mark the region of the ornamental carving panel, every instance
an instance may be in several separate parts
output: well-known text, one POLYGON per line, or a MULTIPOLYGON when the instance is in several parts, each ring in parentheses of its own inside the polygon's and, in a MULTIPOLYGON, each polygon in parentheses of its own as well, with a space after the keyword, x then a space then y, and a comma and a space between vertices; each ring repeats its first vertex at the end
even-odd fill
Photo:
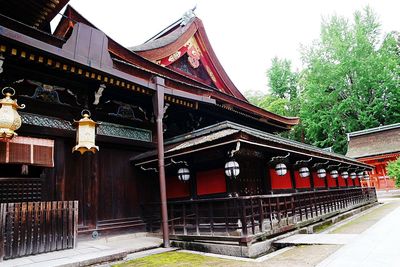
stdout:
POLYGON ((148 142, 151 142, 152 139, 152 135, 151 131, 143 129, 134 128, 134 127, 125 126, 114 124, 104 122, 100 122, 100 124, 97 129, 97 134, 100 135, 104 135, 109 136, 129 139, 148 142))
MULTIPOLYGON (((111 137, 122 138, 141 141, 148 142, 152 142, 152 132, 149 130, 137 128, 115 124, 104 122, 99 122, 100 125, 97 128, 97 134, 111 137)), ((29 113, 24 113, 20 112, 23 124, 32 125, 36 126, 66 130, 75 131, 75 128, 73 127, 71 122, 64 120, 58 118, 29 113)))

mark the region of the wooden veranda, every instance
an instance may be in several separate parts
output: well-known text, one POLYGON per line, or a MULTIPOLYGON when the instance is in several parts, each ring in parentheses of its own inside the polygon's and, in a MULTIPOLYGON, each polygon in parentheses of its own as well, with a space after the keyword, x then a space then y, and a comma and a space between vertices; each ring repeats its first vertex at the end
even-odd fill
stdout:
MULTIPOLYGON (((299 228, 361 206, 376 202, 377 200, 375 188, 348 188, 344 189, 328 190, 271 195, 260 195, 186 200, 174 201, 168 201, 170 239, 193 241, 198 240, 208 240, 237 242, 239 244, 247 244, 295 229, 299 228)), ((148 231, 154 232, 160 230, 160 216, 147 213, 148 231)), ((160 205, 154 203, 154 208, 160 205)), ((146 209, 148 211, 156 209, 146 209)))

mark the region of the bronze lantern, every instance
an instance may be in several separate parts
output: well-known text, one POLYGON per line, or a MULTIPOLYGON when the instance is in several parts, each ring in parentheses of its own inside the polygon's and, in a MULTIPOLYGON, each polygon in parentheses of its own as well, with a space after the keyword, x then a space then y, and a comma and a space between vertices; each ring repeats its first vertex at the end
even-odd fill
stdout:
POLYGON ((18 135, 14 131, 20 128, 22 123, 21 118, 16 109, 21 109, 25 108, 25 105, 18 106, 17 101, 10 98, 15 95, 15 90, 10 87, 4 87, 1 92, 6 97, 0 100, 1 109, 0 107, 0 138, 5 139, 10 139, 18 135))
POLYGON ((95 145, 96 127, 97 123, 90 118, 91 114, 89 110, 83 110, 81 114, 83 118, 73 123, 77 125, 76 140, 76 146, 72 148, 72 152, 79 151, 82 155, 86 152, 90 152, 94 153, 99 150, 99 147, 95 145))

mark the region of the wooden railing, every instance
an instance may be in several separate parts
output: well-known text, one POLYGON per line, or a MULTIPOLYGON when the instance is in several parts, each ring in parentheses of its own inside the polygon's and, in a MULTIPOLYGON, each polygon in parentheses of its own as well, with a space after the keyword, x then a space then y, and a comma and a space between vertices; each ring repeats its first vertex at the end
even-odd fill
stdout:
MULTIPOLYGON (((168 209, 170 233, 173 236, 231 237, 240 238, 259 235, 261 234, 265 236, 278 234, 329 216, 363 205, 377 201, 375 188, 350 188, 344 189, 329 190, 272 195, 262 195, 225 198, 200 199, 168 202, 168 209)), ((155 230, 160 221, 153 217, 149 222, 150 230, 155 230)))
POLYGON ((11 203, 0 203, 0 260, 14 258, 75 247, 77 235, 78 213, 78 201, 55 201, 51 202, 33 202, 11 203))

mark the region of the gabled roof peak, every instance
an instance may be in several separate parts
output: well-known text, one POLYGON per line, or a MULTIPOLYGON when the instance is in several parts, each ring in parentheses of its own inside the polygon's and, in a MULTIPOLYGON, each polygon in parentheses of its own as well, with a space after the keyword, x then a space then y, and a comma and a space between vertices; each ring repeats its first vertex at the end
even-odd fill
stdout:
POLYGON ((156 40, 166 35, 180 27, 182 28, 187 25, 189 24, 197 17, 194 12, 197 7, 198 6, 196 6, 184 13, 181 18, 177 20, 158 33, 147 40, 141 45, 135 46, 128 48, 128 49, 136 51, 136 49, 140 50, 144 48, 141 47, 148 43, 156 40))
POLYGON ((189 23, 189 21, 195 17, 196 17, 196 16, 194 12, 196 10, 197 6, 194 6, 194 8, 190 9, 184 13, 181 19, 181 21, 180 25, 183 26, 184 26, 189 23))

